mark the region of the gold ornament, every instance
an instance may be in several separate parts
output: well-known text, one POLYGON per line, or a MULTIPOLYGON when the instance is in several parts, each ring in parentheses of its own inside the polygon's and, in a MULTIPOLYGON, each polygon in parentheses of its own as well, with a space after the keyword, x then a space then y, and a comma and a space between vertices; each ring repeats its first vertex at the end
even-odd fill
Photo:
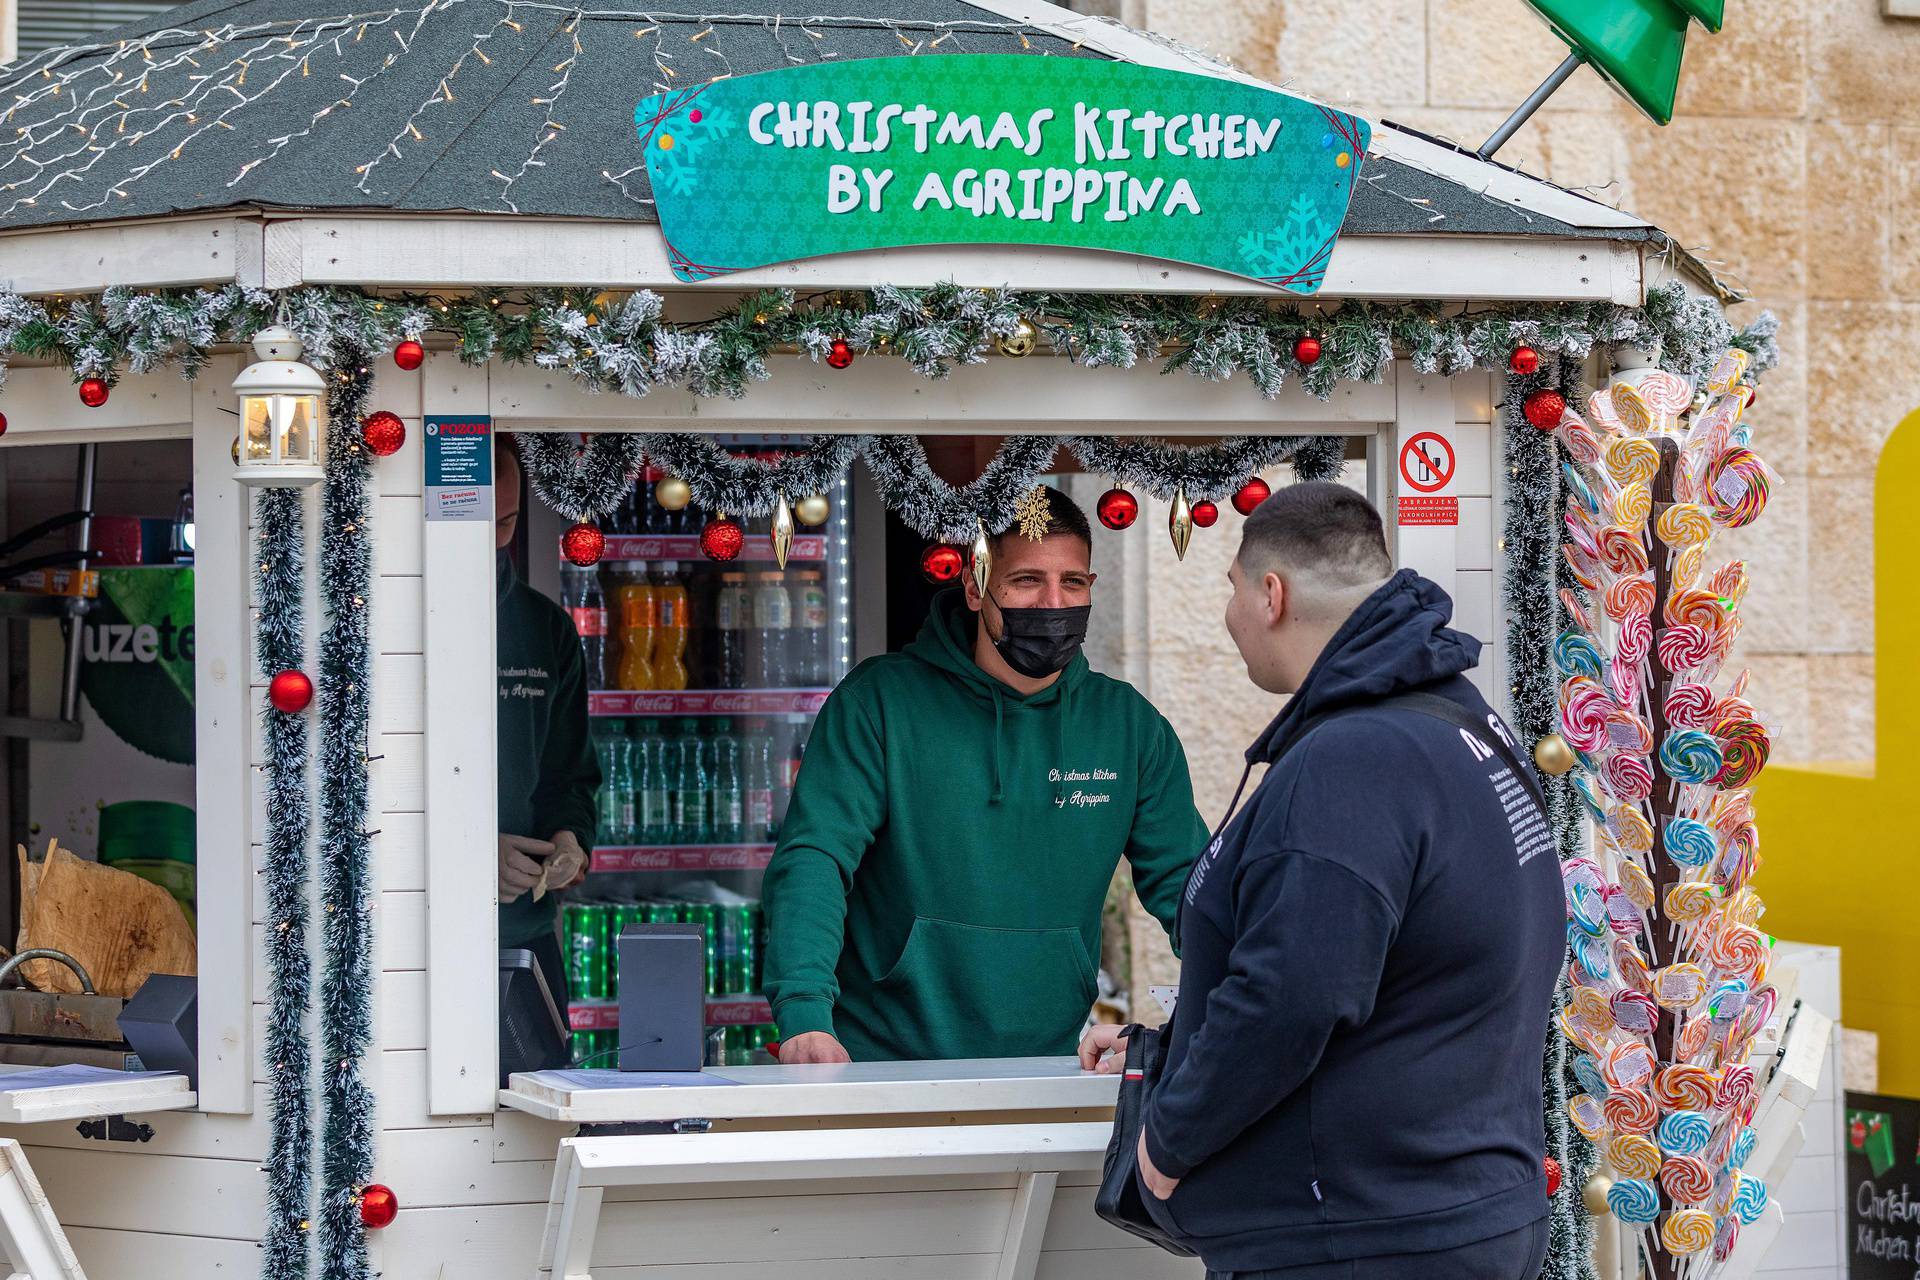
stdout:
POLYGON ((232 442, 230 452, 233 463, 236 467, 240 465, 240 450, 241 438, 239 435, 235 435, 232 442))
POLYGON ((1045 537, 1052 520, 1046 487, 1037 485, 1021 498, 1015 509, 1015 519, 1022 535, 1032 541, 1039 542, 1045 537))
POLYGON ((683 510, 690 504, 692 497, 689 485, 678 477, 668 476, 657 482, 654 491, 655 500, 664 510, 673 511, 683 510))
POLYGON ((1592 1177, 1583 1187, 1582 1196, 1583 1204, 1590 1214, 1597 1217, 1607 1215, 1611 1212, 1607 1196, 1613 1185, 1613 1179, 1603 1174, 1592 1177))
POLYGON ((1029 355, 1035 348, 1037 340, 1037 333, 1034 326, 1023 317, 1018 320, 1012 333, 996 339, 996 346, 1000 354, 1012 358, 1020 358, 1029 355))
POLYGON ((830 502, 824 495, 813 495, 803 499, 794 506, 794 514, 799 523, 811 527, 817 527, 825 524, 830 514, 830 502))
POLYGON ((991 570, 991 549, 983 522, 976 519, 977 533, 972 548, 971 574, 974 585, 982 598, 986 596, 991 570))
POLYGON ((1181 486, 1177 491, 1170 511, 1169 524, 1170 534, 1177 558, 1182 561, 1191 539, 1194 526, 1191 507, 1181 486))
POLYGON ((794 535, 794 523, 792 511, 783 493, 780 493, 772 518, 770 531, 772 544, 777 563, 782 570, 786 567, 794 535))
POLYGON ((1558 733, 1551 733, 1538 740, 1535 745, 1533 755, 1536 764, 1545 772, 1556 777, 1566 774, 1577 762, 1572 749, 1565 739, 1558 733))

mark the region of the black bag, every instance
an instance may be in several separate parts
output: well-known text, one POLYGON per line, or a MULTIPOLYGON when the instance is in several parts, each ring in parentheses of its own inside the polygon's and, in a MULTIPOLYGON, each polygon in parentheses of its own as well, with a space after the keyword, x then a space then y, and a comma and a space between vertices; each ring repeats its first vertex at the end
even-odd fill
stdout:
MULTIPOLYGON (((1102 1179, 1095 1202, 1096 1212, 1102 1219, 1181 1257, 1197 1257, 1197 1252, 1174 1240, 1149 1213, 1138 1167, 1138 1150, 1149 1093, 1158 1083, 1164 1063, 1164 1035, 1171 1023, 1153 1031, 1134 1023, 1126 1028, 1125 1066, 1115 1110, 1113 1134, 1105 1156, 1102 1179)), ((1432 716, 1472 734, 1506 763, 1544 813, 1547 806, 1533 775, 1490 724, 1483 724, 1452 700, 1424 691, 1411 691, 1379 700, 1367 707, 1399 707, 1432 716)), ((1340 713, 1334 710, 1309 721, 1292 739, 1296 745, 1318 722, 1340 713)))
POLYGON ((1177 1256, 1194 1257, 1197 1252, 1176 1241, 1151 1217, 1145 1201, 1146 1193, 1139 1177, 1138 1150, 1149 1091, 1159 1075, 1163 1058, 1162 1030, 1151 1030, 1136 1024, 1127 1026, 1125 1064, 1115 1109, 1113 1133, 1105 1156, 1102 1179, 1095 1201, 1095 1212, 1105 1221, 1146 1240, 1177 1256))

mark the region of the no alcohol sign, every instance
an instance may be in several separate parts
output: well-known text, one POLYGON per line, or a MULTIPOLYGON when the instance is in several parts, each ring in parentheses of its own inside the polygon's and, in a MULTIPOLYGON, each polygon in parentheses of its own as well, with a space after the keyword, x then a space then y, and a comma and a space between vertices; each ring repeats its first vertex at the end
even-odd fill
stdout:
POLYGON ((1458 524, 1458 500, 1452 491, 1457 459, 1451 442, 1436 432, 1422 432, 1409 438, 1402 447, 1398 461, 1402 490, 1398 500, 1397 523, 1402 526, 1419 525, 1453 526, 1458 524))

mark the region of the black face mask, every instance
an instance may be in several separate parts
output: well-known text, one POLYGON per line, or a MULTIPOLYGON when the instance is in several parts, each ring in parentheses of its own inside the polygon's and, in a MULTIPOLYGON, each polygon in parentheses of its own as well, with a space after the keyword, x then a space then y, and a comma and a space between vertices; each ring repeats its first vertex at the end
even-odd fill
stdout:
POLYGON ((1083 645, 1088 628, 1091 605, 1056 608, 1007 608, 996 602, 1002 621, 1002 635, 992 641, 996 649, 1014 671, 1031 679, 1040 679, 1057 673, 1067 667, 1083 645))

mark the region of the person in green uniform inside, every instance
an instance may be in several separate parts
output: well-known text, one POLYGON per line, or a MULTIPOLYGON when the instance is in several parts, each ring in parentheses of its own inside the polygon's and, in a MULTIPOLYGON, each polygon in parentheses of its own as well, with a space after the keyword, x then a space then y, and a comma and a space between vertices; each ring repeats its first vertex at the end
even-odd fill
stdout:
POLYGON ((1095 578, 1087 517, 1064 493, 1043 486, 1022 502, 1023 524, 993 538, 990 581, 983 597, 970 581, 936 596, 919 637, 902 652, 864 661, 834 690, 818 717, 765 881, 767 990, 780 1034, 782 1063, 1070 1055, 1095 998, 1103 902, 1120 857, 1128 859, 1142 904, 1171 931, 1190 863, 1206 841, 1182 747, 1169 723, 1131 685, 1092 671, 1082 653, 1095 578))
POLYGON ((531 950, 557 1004, 564 1010, 567 997, 565 964, 555 929, 560 893, 583 877, 596 832, 596 792, 602 780, 590 735, 584 653, 574 623, 559 606, 520 579, 509 556, 520 513, 521 470, 510 437, 495 436, 495 474, 498 707, 498 899, 500 947, 531 950))

